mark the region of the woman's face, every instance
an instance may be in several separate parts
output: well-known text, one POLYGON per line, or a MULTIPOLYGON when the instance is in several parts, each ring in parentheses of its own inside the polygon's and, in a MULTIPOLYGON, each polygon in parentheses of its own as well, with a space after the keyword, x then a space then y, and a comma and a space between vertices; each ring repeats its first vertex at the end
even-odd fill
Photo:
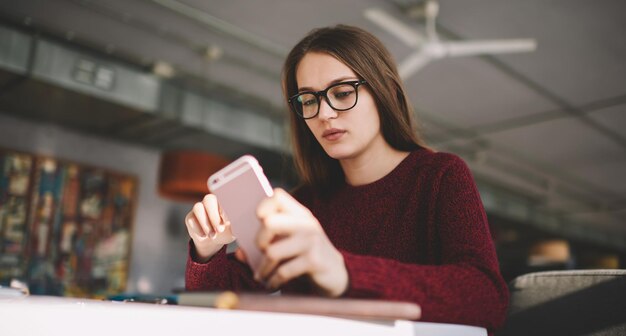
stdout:
MULTIPOLYGON (((384 140, 380 131, 380 121, 374 100, 366 84, 358 87, 358 101, 354 107, 346 111, 334 111, 323 97, 320 101, 319 113, 316 117, 306 120, 306 124, 327 154, 332 158, 340 160, 357 158, 375 146, 383 144, 384 140)), ((324 90, 331 85, 340 82, 359 80, 358 76, 346 65, 328 54, 316 52, 309 52, 301 60, 296 70, 296 75, 299 91, 319 91, 324 90)))

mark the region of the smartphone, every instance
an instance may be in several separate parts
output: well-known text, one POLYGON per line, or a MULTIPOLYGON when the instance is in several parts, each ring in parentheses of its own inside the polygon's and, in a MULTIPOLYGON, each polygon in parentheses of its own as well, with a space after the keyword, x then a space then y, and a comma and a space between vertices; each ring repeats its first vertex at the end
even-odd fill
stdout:
POLYGON ((261 224, 256 214, 257 207, 262 200, 273 195, 273 190, 261 167, 256 159, 250 155, 244 155, 209 177, 207 184, 211 193, 215 195, 223 212, 231 223, 231 229, 238 245, 245 252, 248 262, 252 269, 256 270, 260 263, 262 255, 256 244, 256 237, 261 224))

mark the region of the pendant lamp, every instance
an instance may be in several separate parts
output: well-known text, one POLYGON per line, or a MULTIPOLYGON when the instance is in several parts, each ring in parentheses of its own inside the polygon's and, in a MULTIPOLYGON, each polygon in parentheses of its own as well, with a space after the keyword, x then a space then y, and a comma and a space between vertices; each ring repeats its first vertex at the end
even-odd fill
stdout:
POLYGON ((221 156, 204 152, 188 150, 176 150, 164 152, 161 157, 159 174, 158 189, 161 196, 175 201, 192 202, 198 202, 208 193, 207 180, 209 176, 225 166, 231 161, 221 156))

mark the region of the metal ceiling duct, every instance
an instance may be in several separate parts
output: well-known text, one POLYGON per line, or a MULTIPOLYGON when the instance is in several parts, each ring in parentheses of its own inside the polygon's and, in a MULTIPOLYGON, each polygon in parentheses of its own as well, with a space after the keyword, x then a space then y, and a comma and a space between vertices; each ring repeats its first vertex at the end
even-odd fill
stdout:
MULTIPOLYGON (((110 129, 115 125, 128 126, 128 115, 111 116, 95 115, 96 111, 106 114, 106 109, 99 108, 94 105, 104 102, 135 111, 133 115, 163 119, 193 129, 205 132, 255 148, 259 148, 280 154, 287 152, 283 122, 244 107, 216 99, 205 94, 178 87, 167 80, 146 71, 44 38, 34 37, 11 28, 0 26, 0 69, 4 70, 2 77, 1 106, 16 107, 19 111, 31 105, 27 112, 53 122, 61 115, 52 113, 46 104, 46 100, 56 97, 42 96, 30 97, 40 102, 41 106, 34 106, 36 102, 12 101, 8 93, 12 95, 27 81, 33 81, 83 95, 91 98, 89 110, 71 110, 64 113, 78 127, 90 132, 89 124, 97 120, 107 123, 109 127, 99 124, 98 129, 110 129)), ((73 101, 66 101, 68 110, 74 106, 73 101)), ((53 90, 44 90, 52 95, 53 90)), ((74 96, 64 91, 65 96, 74 96)), ((162 127, 154 131, 162 132, 162 127)))

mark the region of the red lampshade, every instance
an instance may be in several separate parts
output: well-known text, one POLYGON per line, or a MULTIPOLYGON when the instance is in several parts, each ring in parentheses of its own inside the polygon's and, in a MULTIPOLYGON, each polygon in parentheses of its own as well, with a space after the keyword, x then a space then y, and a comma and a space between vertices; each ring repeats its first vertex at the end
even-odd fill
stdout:
POLYGON ((160 165, 158 190, 161 196, 177 201, 196 202, 202 200, 203 196, 208 193, 207 180, 210 175, 227 165, 230 161, 223 157, 216 155, 203 152, 183 150, 166 152, 162 154, 160 165))

